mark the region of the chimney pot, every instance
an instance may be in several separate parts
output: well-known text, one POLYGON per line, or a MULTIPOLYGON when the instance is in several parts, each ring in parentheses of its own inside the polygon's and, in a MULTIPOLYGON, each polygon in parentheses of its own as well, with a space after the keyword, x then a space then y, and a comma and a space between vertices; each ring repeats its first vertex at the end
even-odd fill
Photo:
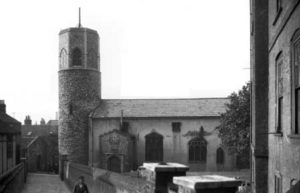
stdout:
POLYGON ((0 100, 0 113, 6 113, 6 108, 5 101, 4 100, 0 100))

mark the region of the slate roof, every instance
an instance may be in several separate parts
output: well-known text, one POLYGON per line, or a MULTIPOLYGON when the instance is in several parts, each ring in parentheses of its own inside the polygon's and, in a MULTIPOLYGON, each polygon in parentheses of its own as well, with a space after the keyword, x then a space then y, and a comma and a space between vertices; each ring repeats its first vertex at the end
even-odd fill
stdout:
POLYGON ((5 113, 1 113, 0 111, 0 133, 20 133, 20 131, 21 123, 19 122, 15 119, 5 113))
POLYGON ((22 136, 46 136, 52 133, 54 133, 52 134, 58 133, 58 125, 26 125, 22 125, 22 130, 21 128, 22 134, 22 136))
POLYGON ((0 120, 7 123, 15 123, 19 124, 20 122, 8 115, 9 114, 4 113, 0 113, 0 120))
POLYGON ((225 112, 225 104, 229 102, 229 98, 201 98, 197 99, 110 99, 102 100, 98 107, 92 112, 91 116, 94 118, 117 118, 121 116, 121 111, 123 111, 123 117, 142 118, 155 117, 153 118, 166 117, 218 117, 220 113, 225 112))

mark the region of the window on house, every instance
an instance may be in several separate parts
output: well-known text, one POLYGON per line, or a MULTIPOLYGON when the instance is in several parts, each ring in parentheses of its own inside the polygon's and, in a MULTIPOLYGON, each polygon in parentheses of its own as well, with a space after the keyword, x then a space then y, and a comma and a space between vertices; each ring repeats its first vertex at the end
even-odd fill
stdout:
POLYGON ((189 147, 189 161, 192 162, 206 162, 207 152, 207 143, 205 139, 197 137, 189 141, 188 145, 189 147))
POLYGON ((172 131, 175 132, 181 132, 181 122, 173 122, 172 125, 172 131))
POLYGON ((275 192, 276 193, 282 193, 282 180, 281 176, 276 174, 275 177, 275 181, 274 185, 275 187, 274 186, 275 192))
POLYGON ((281 133, 282 132, 283 124, 283 69, 283 61, 282 54, 281 52, 277 55, 276 60, 276 88, 277 94, 276 92, 277 114, 277 126, 276 131, 277 133, 281 133))
POLYGON ((292 132, 295 134, 299 134, 300 126, 300 66, 300 29, 298 29, 295 33, 292 39, 292 62, 293 76, 292 74, 293 82, 293 93, 294 99, 292 100, 293 104, 292 105, 293 108, 292 113, 293 111, 294 128, 292 132))
POLYGON ((217 164, 224 164, 224 160, 225 154, 224 156, 224 151, 220 146, 217 150, 216 155, 217 155, 217 159, 216 160, 217 164))
POLYGON ((145 160, 148 162, 159 162, 163 161, 163 136, 155 132, 153 132, 145 136, 146 142, 146 143, 145 150, 146 148, 145 156, 145 160))
POLYGON ((9 159, 13 157, 13 136, 12 135, 8 135, 7 140, 7 158, 9 159))
POLYGON ((82 64, 82 54, 80 49, 78 48, 74 48, 72 51, 72 66, 81 66, 82 64))

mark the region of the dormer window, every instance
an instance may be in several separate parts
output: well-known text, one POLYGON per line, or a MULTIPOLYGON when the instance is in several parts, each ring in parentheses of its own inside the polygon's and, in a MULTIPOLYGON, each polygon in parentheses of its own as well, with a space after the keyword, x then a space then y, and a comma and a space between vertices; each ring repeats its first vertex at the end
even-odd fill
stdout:
POLYGON ((72 51, 72 66, 81 66, 82 64, 82 53, 80 49, 78 48, 74 48, 72 51))

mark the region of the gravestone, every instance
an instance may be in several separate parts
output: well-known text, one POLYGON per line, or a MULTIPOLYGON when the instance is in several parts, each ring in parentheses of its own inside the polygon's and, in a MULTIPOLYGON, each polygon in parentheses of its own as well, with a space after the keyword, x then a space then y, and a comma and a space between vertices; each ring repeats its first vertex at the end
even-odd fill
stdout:
POLYGON ((150 181, 154 186, 154 193, 167 193, 168 191, 168 184, 171 183, 174 176, 185 176, 187 171, 189 170, 189 167, 181 164, 175 163, 166 163, 162 162, 160 163, 144 163, 142 167, 141 168, 140 176, 144 178, 145 178, 146 181, 150 181))
POLYGON ((236 193, 238 189, 238 188, 242 183, 242 181, 234 178, 224 177, 226 176, 212 175, 203 175, 201 176, 192 176, 174 177, 173 179, 173 183, 178 186, 178 193, 231 193, 236 193))

